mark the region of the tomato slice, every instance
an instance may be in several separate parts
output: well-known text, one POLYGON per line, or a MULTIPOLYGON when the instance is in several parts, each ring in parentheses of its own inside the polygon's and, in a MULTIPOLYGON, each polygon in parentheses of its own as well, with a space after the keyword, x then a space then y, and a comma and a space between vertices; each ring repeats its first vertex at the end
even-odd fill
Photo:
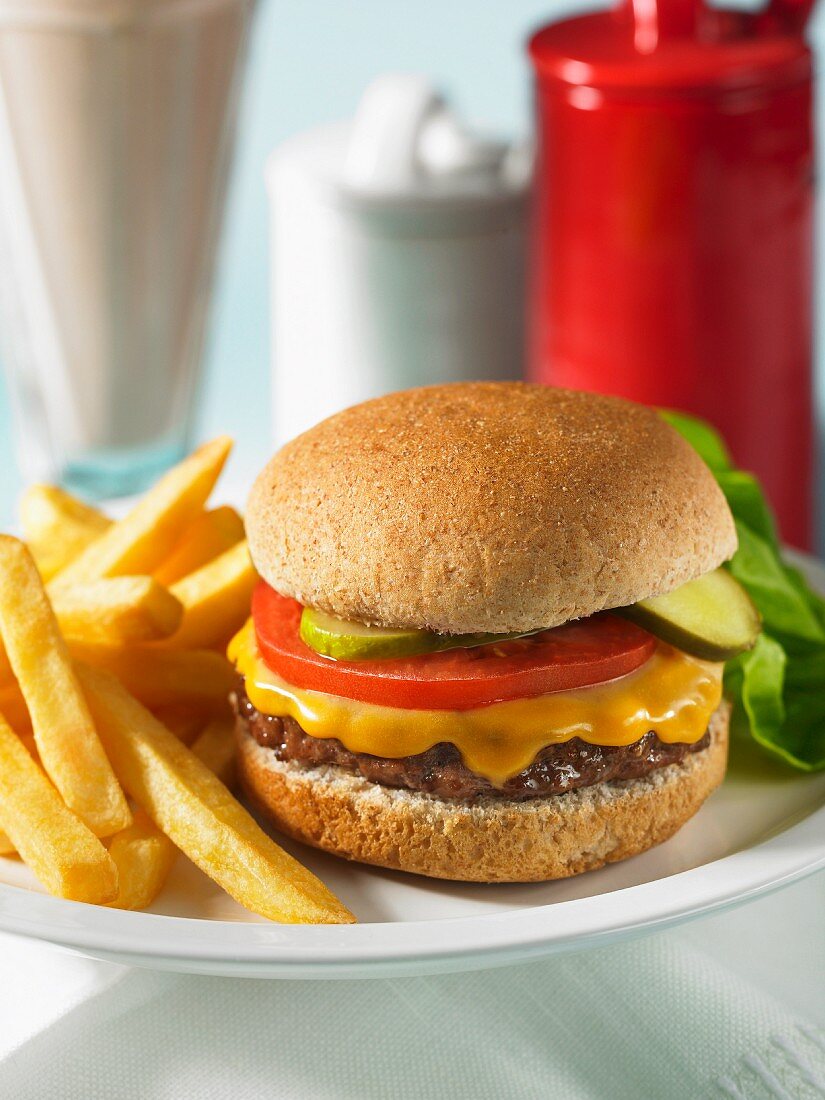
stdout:
POLYGON ((253 594, 252 611, 258 647, 264 661, 275 673, 294 686, 386 706, 416 709, 466 710, 498 702, 598 684, 628 674, 642 665, 655 652, 656 639, 640 627, 606 612, 521 639, 466 649, 457 649, 405 658, 354 662, 334 660, 316 653, 301 640, 299 630, 302 605, 261 582, 253 594))

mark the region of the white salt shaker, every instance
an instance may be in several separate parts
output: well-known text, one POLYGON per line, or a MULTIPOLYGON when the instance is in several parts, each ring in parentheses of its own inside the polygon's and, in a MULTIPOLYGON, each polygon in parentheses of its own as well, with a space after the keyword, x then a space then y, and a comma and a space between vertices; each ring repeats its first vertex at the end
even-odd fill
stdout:
POLYGON ((526 199, 530 160, 525 148, 480 138, 465 129, 425 78, 393 73, 376 80, 365 92, 354 120, 313 129, 286 142, 272 153, 266 170, 271 209, 271 234, 274 434, 279 445, 342 407, 397 389, 437 382, 521 377, 523 365, 524 265, 526 199))

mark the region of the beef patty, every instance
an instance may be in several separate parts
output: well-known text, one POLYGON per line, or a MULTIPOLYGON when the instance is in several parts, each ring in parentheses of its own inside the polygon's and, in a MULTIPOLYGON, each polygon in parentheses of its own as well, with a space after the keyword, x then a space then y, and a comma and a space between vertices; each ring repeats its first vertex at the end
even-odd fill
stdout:
POLYGON ((509 800, 522 801, 570 791, 610 780, 634 779, 681 760, 688 754, 704 750, 710 742, 708 732, 696 743, 664 743, 651 731, 629 746, 613 747, 593 745, 578 738, 543 748, 530 766, 509 779, 500 789, 466 767, 456 747, 448 743, 440 743, 423 753, 396 759, 351 752, 337 738, 321 739, 307 734, 293 718, 265 715, 253 706, 243 688, 239 685, 234 699, 239 721, 261 746, 271 749, 279 760, 290 760, 309 765, 336 765, 378 784, 430 793, 439 797, 468 800, 480 795, 498 795, 509 800))

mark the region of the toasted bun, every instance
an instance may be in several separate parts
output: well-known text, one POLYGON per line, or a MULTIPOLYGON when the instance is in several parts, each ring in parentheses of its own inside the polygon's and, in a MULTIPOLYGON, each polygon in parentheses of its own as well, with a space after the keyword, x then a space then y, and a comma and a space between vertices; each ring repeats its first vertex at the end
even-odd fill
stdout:
POLYGON ((344 858, 444 879, 487 882, 526 882, 563 878, 638 854, 671 837, 697 810, 724 777, 728 742, 728 706, 723 703, 711 718, 709 747, 637 780, 602 783, 565 794, 518 803, 485 796, 469 804, 375 784, 335 766, 313 767, 278 760, 272 750, 260 747, 241 722, 237 728, 241 777, 249 797, 282 832, 344 858))
POLYGON ((736 551, 736 535, 730 511, 711 473, 688 444, 652 410, 615 398, 520 383, 472 383, 414 389, 374 400, 336 414, 286 445, 262 471, 251 492, 246 520, 250 550, 259 573, 279 592, 342 617, 387 626, 424 627, 446 633, 531 631, 669 591, 719 565, 736 551))

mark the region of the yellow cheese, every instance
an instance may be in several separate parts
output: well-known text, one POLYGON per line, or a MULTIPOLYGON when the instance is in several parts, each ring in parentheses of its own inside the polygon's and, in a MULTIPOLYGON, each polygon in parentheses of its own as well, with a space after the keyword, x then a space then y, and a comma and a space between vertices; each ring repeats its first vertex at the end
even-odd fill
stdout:
POLYGON ((467 768, 499 785, 531 764, 541 748, 577 737, 595 745, 620 746, 631 744, 653 729, 663 742, 695 742, 705 734, 711 714, 721 701, 723 665, 699 660, 660 642, 650 660, 633 673, 600 685, 500 703, 465 711, 419 710, 380 706, 295 687, 278 676, 260 659, 251 620, 231 643, 229 654, 243 677, 250 701, 261 713, 292 717, 311 737, 338 738, 349 751, 396 758, 418 754, 444 741, 457 746, 467 768))

